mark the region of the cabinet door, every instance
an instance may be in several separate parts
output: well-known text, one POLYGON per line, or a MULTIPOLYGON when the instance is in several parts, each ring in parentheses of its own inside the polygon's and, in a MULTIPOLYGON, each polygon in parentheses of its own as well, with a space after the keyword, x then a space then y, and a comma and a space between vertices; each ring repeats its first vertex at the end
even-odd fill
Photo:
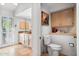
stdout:
POLYGON ((58 27, 56 26, 60 27, 67 26, 72 26, 73 25, 74 17, 74 8, 69 8, 71 9, 67 9, 59 12, 53 13, 52 14, 52 27, 58 27))
POLYGON ((59 13, 53 13, 52 16, 52 27, 56 27, 60 26, 60 20, 59 13))
POLYGON ((60 26, 72 26, 73 22, 74 17, 73 19, 74 16, 74 10, 73 12, 74 9, 72 7, 71 9, 65 10, 62 12, 61 13, 62 17, 61 15, 61 23, 62 25, 60 26))

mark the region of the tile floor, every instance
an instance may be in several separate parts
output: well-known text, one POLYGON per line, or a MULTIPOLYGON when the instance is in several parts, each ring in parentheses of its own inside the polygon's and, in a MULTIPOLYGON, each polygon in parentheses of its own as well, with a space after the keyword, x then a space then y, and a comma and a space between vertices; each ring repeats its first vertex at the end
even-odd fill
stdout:
POLYGON ((31 56, 32 54, 32 49, 30 48, 28 48, 22 45, 14 45, 12 46, 7 47, 3 48, 0 48, 0 56, 31 56))
MULTIPOLYGON (((32 56, 32 49, 31 48, 27 48, 27 47, 20 44, 16 44, 18 45, 15 45, 3 48, 0 48, 0 56, 32 56)), ((41 56, 48 56, 48 55, 47 51, 46 53, 42 53, 41 56)), ((66 55, 60 54, 60 56, 64 56, 66 55)))

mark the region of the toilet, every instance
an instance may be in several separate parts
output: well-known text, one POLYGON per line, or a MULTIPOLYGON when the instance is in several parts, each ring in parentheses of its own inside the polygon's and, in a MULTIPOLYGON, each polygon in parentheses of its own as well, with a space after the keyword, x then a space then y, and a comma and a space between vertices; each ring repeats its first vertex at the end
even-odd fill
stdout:
POLYGON ((49 57, 50 56, 59 56, 59 52, 60 52, 62 48, 61 45, 55 44, 52 43, 52 39, 51 36, 44 36, 44 43, 47 47, 49 57))

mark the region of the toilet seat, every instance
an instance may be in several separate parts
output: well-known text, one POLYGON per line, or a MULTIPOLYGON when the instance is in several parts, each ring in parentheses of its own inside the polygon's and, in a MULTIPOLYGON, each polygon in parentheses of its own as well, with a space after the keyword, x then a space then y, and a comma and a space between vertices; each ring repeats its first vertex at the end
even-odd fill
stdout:
POLYGON ((60 51, 61 51, 62 47, 61 45, 55 44, 52 43, 52 38, 49 36, 45 36, 44 39, 44 43, 46 46, 48 51, 48 55, 51 56, 58 56, 60 51))
POLYGON ((55 44, 50 44, 47 46, 50 46, 54 48, 55 47, 61 48, 61 45, 55 44))
POLYGON ((61 45, 53 44, 49 44, 48 46, 52 48, 50 49, 57 50, 61 50, 62 49, 61 45))

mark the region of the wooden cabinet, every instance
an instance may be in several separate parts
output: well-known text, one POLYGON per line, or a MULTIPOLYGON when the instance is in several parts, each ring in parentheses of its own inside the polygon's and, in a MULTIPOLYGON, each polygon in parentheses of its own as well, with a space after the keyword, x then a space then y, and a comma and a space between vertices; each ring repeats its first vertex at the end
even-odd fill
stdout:
POLYGON ((51 17, 52 21, 52 27, 59 27, 68 26, 72 26, 73 25, 74 15, 74 8, 69 8, 71 9, 68 9, 61 11, 53 13, 51 15, 52 19, 51 17))
POLYGON ((59 13, 55 13, 53 14, 52 15, 52 25, 55 26, 59 26, 60 22, 59 13))
POLYGON ((30 29, 29 28, 29 23, 27 21, 23 20, 21 20, 19 24, 19 28, 22 30, 30 29))

